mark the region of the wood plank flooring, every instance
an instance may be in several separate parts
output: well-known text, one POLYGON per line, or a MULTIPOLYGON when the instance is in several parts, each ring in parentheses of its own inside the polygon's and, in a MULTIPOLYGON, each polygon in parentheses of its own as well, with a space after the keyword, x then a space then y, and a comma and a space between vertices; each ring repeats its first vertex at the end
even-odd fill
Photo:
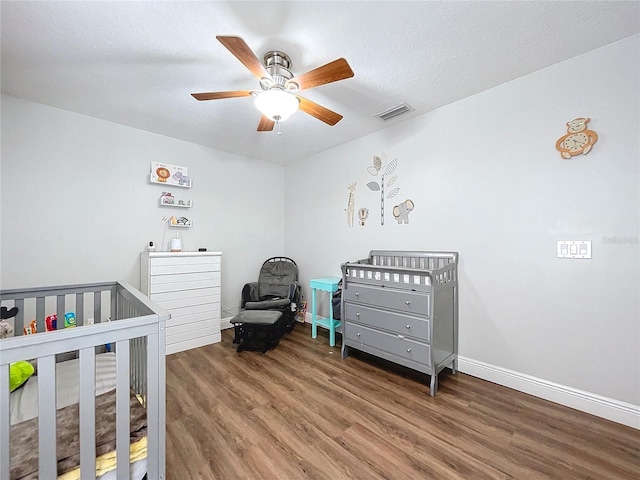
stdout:
POLYGON ((360 479, 364 480, 473 479, 571 479, 626 480, 640 478, 640 431, 462 374, 441 374, 438 395, 429 397, 428 376, 352 351, 348 359, 341 360, 339 347, 329 347, 326 333, 323 329, 316 340, 311 339, 310 325, 299 325, 266 355, 258 352, 236 353, 231 330, 223 331, 221 343, 167 356, 167 476, 168 480, 199 479, 234 480, 238 479, 321 480, 360 479))

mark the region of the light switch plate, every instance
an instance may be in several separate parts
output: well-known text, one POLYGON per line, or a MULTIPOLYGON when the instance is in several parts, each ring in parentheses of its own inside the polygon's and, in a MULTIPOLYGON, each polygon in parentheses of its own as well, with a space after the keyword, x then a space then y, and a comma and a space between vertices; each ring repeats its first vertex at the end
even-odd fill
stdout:
POLYGON ((591 259, 592 257, 591 249, 592 245, 592 241, 557 241, 557 257, 562 258, 591 259))

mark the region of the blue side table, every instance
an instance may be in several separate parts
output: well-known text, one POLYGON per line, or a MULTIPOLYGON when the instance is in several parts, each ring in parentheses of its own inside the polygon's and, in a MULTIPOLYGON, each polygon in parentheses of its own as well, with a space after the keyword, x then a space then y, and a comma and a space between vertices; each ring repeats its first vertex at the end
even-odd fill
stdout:
POLYGON ((316 290, 328 291, 330 302, 332 297, 332 293, 338 290, 339 278, 331 277, 327 278, 311 279, 310 286, 312 290, 311 300, 312 320, 312 338, 317 338, 317 326, 319 325, 330 330, 330 346, 335 346, 335 329, 341 325, 341 321, 333 319, 333 309, 331 303, 329 307, 329 318, 318 318, 316 312, 316 290))

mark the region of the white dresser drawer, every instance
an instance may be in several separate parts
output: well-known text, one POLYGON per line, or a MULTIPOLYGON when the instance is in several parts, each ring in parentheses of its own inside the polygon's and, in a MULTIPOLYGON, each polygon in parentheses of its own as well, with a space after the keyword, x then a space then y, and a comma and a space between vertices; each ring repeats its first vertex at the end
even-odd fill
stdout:
POLYGON ((167 353, 171 353, 197 347, 202 346, 220 341, 220 327, 214 323, 209 322, 198 325, 193 325, 188 328, 182 326, 175 328, 167 327, 167 338, 166 343, 167 353))
POLYGON ((219 307, 216 311, 212 310, 208 310, 200 312, 193 312, 183 315, 172 315, 172 317, 167 324, 173 326, 194 323, 201 321, 212 320, 216 320, 220 323, 220 312, 219 307))
POLYGON ((151 285, 170 283, 175 283, 190 282, 200 280, 218 280, 218 285, 220 278, 220 271, 212 272, 198 272, 174 274, 158 275, 153 275, 150 277, 151 285))
POLYGON ((167 327, 167 333, 169 337, 175 334, 179 334, 183 335, 183 339, 189 336, 189 332, 201 330, 213 330, 220 327, 220 319, 208 319, 195 322, 187 323, 183 324, 171 325, 167 327))
POLYGON ((154 300, 159 305, 168 310, 174 310, 191 306, 209 304, 220 304, 220 295, 210 295, 186 298, 182 298, 171 300, 157 301, 154 297, 156 296, 152 294, 151 299, 154 300))
POLYGON ((167 310, 171 313, 172 317, 169 321, 170 322, 175 318, 200 313, 207 313, 212 317, 216 316, 220 316, 220 304, 216 302, 217 303, 211 303, 196 305, 192 305, 173 309, 169 309, 163 306, 167 310))
POLYGON ((180 299, 195 298, 205 296, 215 296, 220 297, 221 291, 220 286, 214 286, 216 287, 211 287, 187 290, 179 291, 174 291, 154 294, 150 295, 151 299, 157 303, 180 299))
POLYGON ((208 264, 186 265, 155 265, 153 262, 150 267, 150 273, 152 276, 159 275, 168 275, 184 273, 207 272, 220 271, 220 264, 208 264))
POLYGON ((219 279, 213 278, 204 278, 200 279, 182 282, 154 283, 150 284, 150 294, 181 291, 196 289, 209 288, 216 287, 220 285, 219 279))
POLYGON ((152 267, 157 266, 170 266, 199 265, 220 266, 221 262, 221 256, 204 256, 195 255, 191 256, 168 256, 149 259, 152 267))

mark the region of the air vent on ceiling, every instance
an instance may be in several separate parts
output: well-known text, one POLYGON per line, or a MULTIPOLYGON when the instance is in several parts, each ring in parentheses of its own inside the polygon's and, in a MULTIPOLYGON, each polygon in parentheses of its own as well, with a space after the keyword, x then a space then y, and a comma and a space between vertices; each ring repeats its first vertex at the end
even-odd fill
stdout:
POLYGON ((398 116, 403 114, 414 110, 415 109, 406 103, 401 103, 401 104, 391 107, 375 115, 374 116, 384 121, 387 121, 398 116))

